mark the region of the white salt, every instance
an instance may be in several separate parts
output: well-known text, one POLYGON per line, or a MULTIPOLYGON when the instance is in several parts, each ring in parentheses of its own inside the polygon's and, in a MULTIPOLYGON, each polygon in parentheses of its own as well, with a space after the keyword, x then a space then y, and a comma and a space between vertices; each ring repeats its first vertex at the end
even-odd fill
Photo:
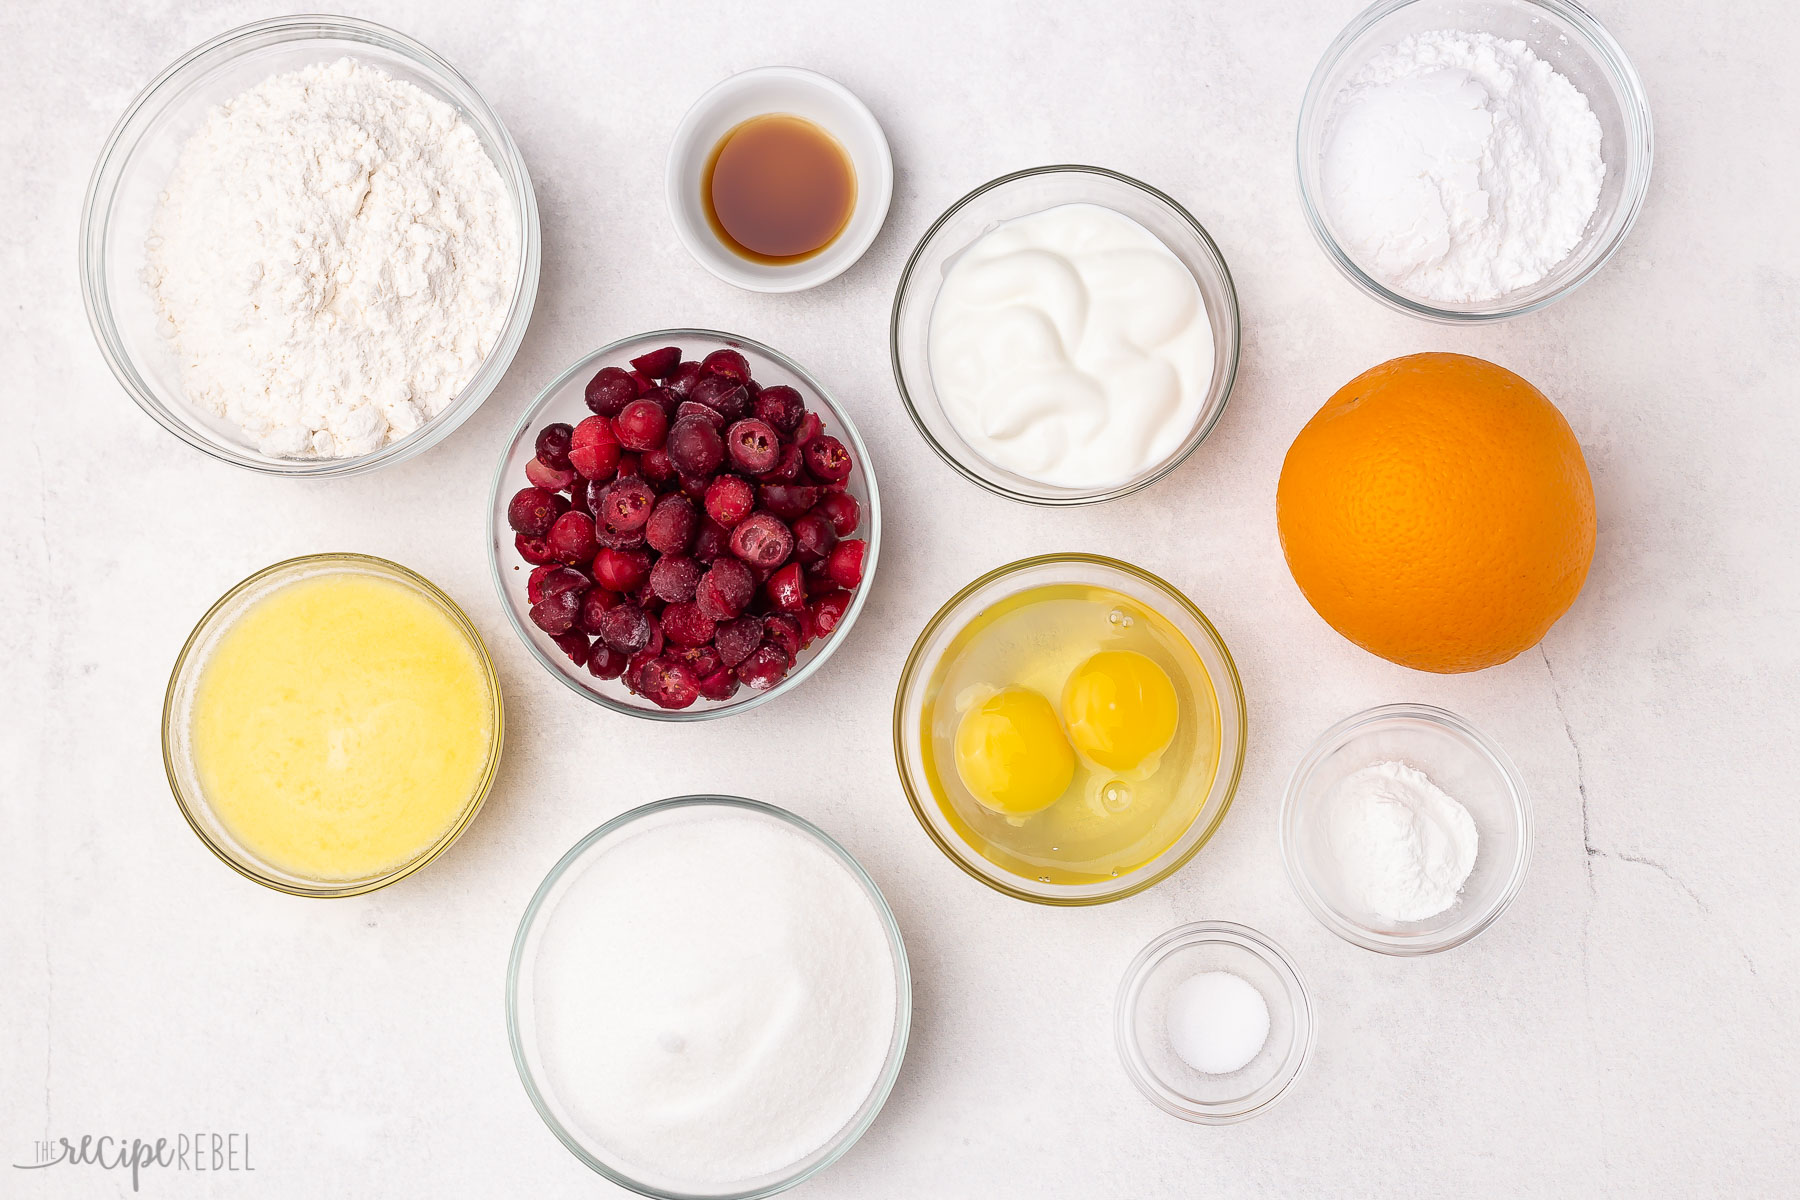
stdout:
POLYGON ((1244 1068, 1261 1051, 1270 1030, 1270 1019, 1265 998, 1255 986, 1229 971, 1209 971, 1194 975, 1176 986, 1170 997, 1167 1012, 1167 1032, 1174 1052, 1194 1070, 1207 1074, 1228 1074, 1244 1068))

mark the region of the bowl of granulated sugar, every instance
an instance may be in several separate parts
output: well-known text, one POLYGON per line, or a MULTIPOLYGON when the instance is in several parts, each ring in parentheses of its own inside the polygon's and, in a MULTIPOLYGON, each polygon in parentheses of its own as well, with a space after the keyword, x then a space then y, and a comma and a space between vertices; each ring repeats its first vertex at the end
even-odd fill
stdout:
POLYGON ((568 852, 540 886, 521 921, 508 972, 508 1022, 514 1058, 528 1095, 551 1131, 586 1165, 615 1183, 651 1197, 749 1198, 772 1195, 811 1177, 839 1159, 874 1121, 899 1073, 910 1021, 910 976, 901 934, 878 888, 852 857, 818 828, 781 808, 733 797, 689 796, 645 805, 599 827, 568 852))

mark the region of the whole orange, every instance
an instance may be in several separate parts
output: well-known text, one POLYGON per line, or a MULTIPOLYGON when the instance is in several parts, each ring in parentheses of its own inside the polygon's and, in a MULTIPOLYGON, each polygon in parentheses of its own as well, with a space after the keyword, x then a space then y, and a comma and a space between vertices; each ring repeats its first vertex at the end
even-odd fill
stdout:
POLYGON ((1426 353, 1390 360, 1362 374, 1338 391, 1301 430, 1286 455, 1277 490, 1277 521, 1290 572, 1311 605, 1340 634, 1376 655, 1412 668, 1443 673, 1473 671, 1505 662, 1539 642, 1580 593, 1595 549, 1596 523, 1591 479, 1577 440, 1559 410, 1525 379, 1488 361, 1458 354, 1426 353))

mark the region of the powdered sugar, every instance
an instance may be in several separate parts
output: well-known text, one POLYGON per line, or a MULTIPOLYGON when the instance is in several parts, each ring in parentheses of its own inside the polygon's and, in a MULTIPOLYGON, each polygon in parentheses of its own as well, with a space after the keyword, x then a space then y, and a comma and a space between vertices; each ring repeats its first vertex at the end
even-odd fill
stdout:
POLYGON ((514 286, 519 237, 503 181, 477 136, 451 106, 370 66, 343 59, 272 77, 214 110, 184 147, 154 216, 147 248, 146 279, 192 403, 232 422, 266 455, 339 458, 366 453, 412 432, 448 407, 495 345, 514 286))
POLYGON ((1378 52, 1344 87, 1335 101, 1325 139, 1322 179, 1325 202, 1338 239, 1359 263, 1396 289, 1435 302, 1484 302, 1540 281, 1577 246, 1596 207, 1604 175, 1600 124, 1580 91, 1523 43, 1486 34, 1440 31, 1417 34, 1378 52))

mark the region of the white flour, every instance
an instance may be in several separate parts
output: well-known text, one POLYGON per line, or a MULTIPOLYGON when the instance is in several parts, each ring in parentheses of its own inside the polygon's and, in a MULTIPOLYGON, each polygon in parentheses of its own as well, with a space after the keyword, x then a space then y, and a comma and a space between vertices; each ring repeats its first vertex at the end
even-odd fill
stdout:
POLYGON ((1441 31, 1416 35, 1384 49, 1347 82, 1335 102, 1325 140, 1322 181, 1328 215, 1344 247, 1367 269, 1395 289, 1436 302, 1480 302, 1540 281, 1577 246, 1596 207, 1604 175, 1600 125, 1582 93, 1525 45, 1488 34, 1441 31))
POLYGON ((1391 921, 1425 920, 1451 908, 1473 867, 1478 849, 1478 830, 1466 809, 1416 768, 1389 760, 1360 769, 1339 782, 1327 799, 1325 836, 1350 898, 1365 910, 1391 921))
POLYGON ((145 276, 192 402, 236 424, 263 453, 292 458, 360 455, 409 434, 449 405, 495 343, 515 282, 517 232, 501 177, 476 135, 451 106, 371 67, 345 59, 270 78, 213 111, 183 149, 152 221, 145 276))

